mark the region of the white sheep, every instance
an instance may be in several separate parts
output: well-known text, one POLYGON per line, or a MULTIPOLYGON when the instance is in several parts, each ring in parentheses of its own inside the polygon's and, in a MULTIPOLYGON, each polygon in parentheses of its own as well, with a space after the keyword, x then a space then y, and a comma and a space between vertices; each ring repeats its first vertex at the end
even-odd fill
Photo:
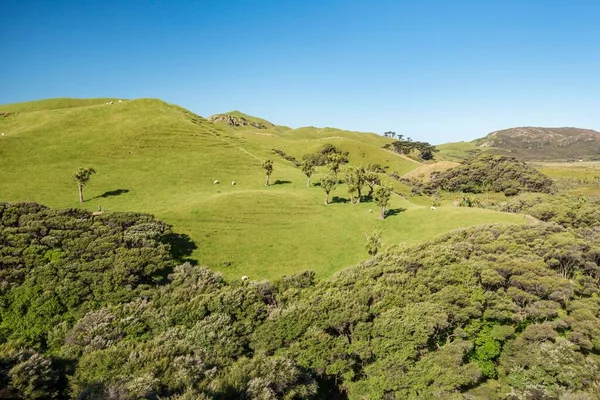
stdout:
POLYGON ((245 281, 249 279, 248 276, 243 276, 241 277, 242 281, 245 281))
POLYGON ((436 210, 436 207, 435 206, 431 206, 431 210, 436 210))
POLYGON ((231 183, 232 186, 235 186, 236 184, 235 180, 234 182, 233 180, 231 183))
POLYGON ((220 181, 219 180, 215 180, 213 183, 213 184, 217 185, 215 184, 220 184, 220 181))
POLYGON ((119 103, 123 103, 123 101, 119 99, 118 102, 119 103))

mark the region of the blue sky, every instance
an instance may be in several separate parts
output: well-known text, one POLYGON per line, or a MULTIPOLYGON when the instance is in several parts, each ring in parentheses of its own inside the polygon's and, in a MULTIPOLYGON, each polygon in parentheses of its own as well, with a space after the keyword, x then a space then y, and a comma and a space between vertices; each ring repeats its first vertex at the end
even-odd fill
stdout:
POLYGON ((155 97, 187 108, 203 116, 235 109, 292 127, 311 125, 377 132, 392 130, 410 137, 435 143, 473 139, 495 130, 516 126, 575 126, 600 130, 600 1, 512 1, 508 0, 436 1, 347 1, 325 0, 246 1, 38 0, 3 0, 0 15, 0 104, 52 97, 155 97))

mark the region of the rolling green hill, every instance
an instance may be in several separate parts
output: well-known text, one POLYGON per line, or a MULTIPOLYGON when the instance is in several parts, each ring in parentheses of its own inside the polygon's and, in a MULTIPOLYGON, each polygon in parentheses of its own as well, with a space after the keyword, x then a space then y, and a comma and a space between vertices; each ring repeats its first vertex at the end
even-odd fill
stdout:
MULTIPOLYGON (((105 104, 115 99, 52 99, 1 106, 0 133, 0 201, 35 201, 54 207, 82 207, 90 210, 150 212, 173 226, 176 231, 188 234, 198 247, 191 257, 232 279, 247 275, 254 279, 278 276, 309 268, 317 271, 317 276, 323 277, 365 258, 364 233, 381 227, 386 247, 401 243, 418 243, 457 228, 492 222, 523 223, 524 217, 487 210, 442 207, 435 211, 396 195, 392 198, 390 215, 382 222, 377 220, 376 206, 368 201, 355 205, 344 202, 348 197, 344 186, 339 186, 333 194, 334 204, 323 205, 323 192, 317 185, 306 189, 304 176, 292 163, 273 153, 274 148, 299 159, 306 153, 316 151, 329 142, 348 153, 351 164, 378 163, 401 175, 419 167, 420 163, 382 148, 390 139, 374 134, 310 127, 295 129, 268 124, 266 129, 233 126, 211 122, 180 107, 154 99, 143 99, 105 104), (81 166, 93 166, 97 172, 85 188, 86 203, 79 205, 73 174, 81 166), (266 189, 261 162, 269 157, 274 161, 273 185, 266 189)), ((320 167, 313 178, 315 184, 326 170, 320 167)), ((383 180, 394 184, 399 191, 399 184, 382 174, 383 180)), ((256 121, 265 121, 238 113, 232 114, 256 121)))

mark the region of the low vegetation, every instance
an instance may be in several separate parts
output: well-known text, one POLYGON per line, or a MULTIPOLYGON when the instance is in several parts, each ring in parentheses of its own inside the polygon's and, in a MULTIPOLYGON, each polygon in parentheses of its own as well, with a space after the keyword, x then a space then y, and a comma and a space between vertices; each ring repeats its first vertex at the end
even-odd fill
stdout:
POLYGON ((553 190, 553 184, 550 179, 526 163, 511 157, 484 154, 469 160, 458 166, 442 172, 432 173, 429 187, 436 189, 437 188, 453 192, 477 193, 486 192, 504 192, 507 196, 515 195, 521 192, 542 192, 547 193, 553 190))
MULTIPOLYGON (((600 301, 600 235, 596 227, 580 227, 579 223, 485 226, 455 232, 421 246, 395 248, 323 281, 316 281, 314 273, 305 272, 271 281, 226 282, 220 274, 181 261, 191 250, 190 240, 173 234, 168 226, 144 214, 108 213, 97 217, 83 210, 54 210, 32 203, 0 205, 2 284, 0 291, 0 395, 11 398, 147 399, 218 398, 490 398, 595 398, 600 384, 600 301)), ((370 237, 372 253, 377 253, 379 231, 370 237)))

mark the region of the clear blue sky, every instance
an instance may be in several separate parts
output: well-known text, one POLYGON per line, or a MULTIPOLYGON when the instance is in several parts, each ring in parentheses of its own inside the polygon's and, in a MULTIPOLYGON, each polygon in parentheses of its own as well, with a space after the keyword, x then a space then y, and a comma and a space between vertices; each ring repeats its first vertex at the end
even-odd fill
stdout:
POLYGON ((203 116, 235 109, 293 127, 311 125, 377 132, 392 130, 417 139, 435 143, 473 139, 494 130, 515 126, 575 126, 600 130, 600 1, 554 0, 390 1, 340 1, 332 0, 230 1, 38 0, 3 0, 0 7, 0 104, 52 97, 156 97, 187 108, 203 116))

